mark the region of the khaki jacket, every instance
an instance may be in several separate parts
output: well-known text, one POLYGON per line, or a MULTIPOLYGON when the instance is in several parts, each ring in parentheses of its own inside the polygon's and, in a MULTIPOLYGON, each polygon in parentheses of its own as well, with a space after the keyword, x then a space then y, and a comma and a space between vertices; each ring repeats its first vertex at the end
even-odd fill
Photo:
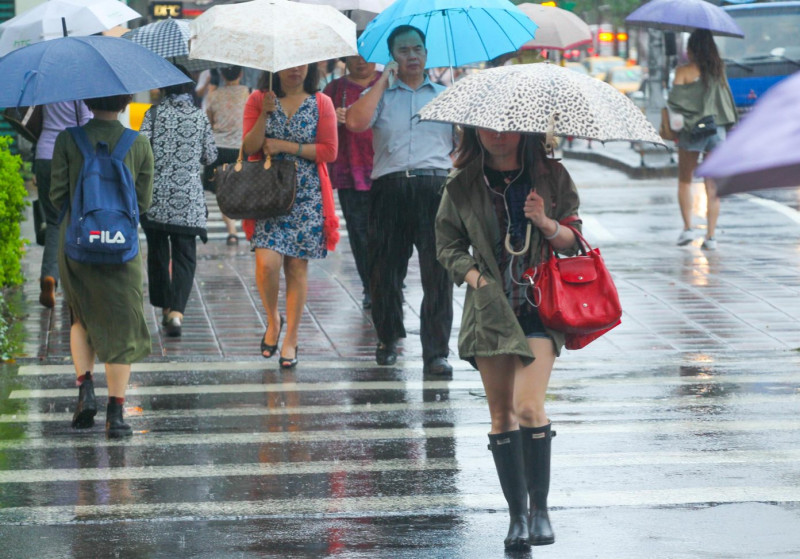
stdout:
MULTIPOLYGON (((449 273, 453 282, 460 286, 470 268, 477 268, 488 283, 477 291, 468 286, 465 299, 458 345, 459 357, 474 364, 474 357, 486 357, 498 355, 518 355, 524 365, 528 365, 535 357, 504 293, 500 272, 494 250, 506 235, 501 232, 488 189, 484 183, 481 158, 477 158, 465 167, 454 172, 448 177, 436 220, 437 258, 449 273)), ((539 159, 534 179, 536 191, 544 200, 547 216, 560 221, 569 216, 577 216, 579 201, 577 190, 568 173, 559 162, 549 159, 539 159)), ((544 240, 540 230, 534 227, 528 257, 531 267, 539 262, 544 240)), ((564 334, 547 329, 554 341, 555 353, 559 355, 564 343, 564 334)), ((577 244, 564 254, 576 254, 577 244)), ((578 221, 575 225, 580 231, 581 226, 578 221)))

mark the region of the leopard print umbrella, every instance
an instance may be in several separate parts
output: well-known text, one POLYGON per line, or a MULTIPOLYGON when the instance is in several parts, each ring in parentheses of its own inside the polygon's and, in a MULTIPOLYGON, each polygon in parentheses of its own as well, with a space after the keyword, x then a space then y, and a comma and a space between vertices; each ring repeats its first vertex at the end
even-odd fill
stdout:
POLYGON ((439 95, 421 109, 417 116, 422 120, 452 123, 504 132, 542 133, 551 136, 568 136, 602 141, 641 141, 664 145, 657 132, 631 100, 608 84, 594 78, 548 63, 537 63, 493 68, 465 77, 439 95))

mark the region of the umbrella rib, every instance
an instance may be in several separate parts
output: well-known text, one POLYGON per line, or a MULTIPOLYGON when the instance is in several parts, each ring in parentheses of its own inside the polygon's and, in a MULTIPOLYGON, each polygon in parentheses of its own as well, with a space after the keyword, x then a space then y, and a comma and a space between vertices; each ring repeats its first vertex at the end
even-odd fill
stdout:
MULTIPOLYGON (((508 34, 498 20, 488 10, 484 9, 486 15, 494 21, 497 25, 497 27, 501 30, 503 34, 509 42, 513 45, 513 42, 508 34)), ((519 23, 519 21, 512 17, 511 19, 517 24, 524 30, 527 31, 527 29, 519 23)), ((535 38, 533 35, 531 39, 535 38)))
POLYGON ((478 29, 469 12, 466 12, 468 21, 472 26, 476 33, 479 39, 484 52, 488 60, 489 55, 489 51, 487 46, 481 35, 478 30, 478 29))

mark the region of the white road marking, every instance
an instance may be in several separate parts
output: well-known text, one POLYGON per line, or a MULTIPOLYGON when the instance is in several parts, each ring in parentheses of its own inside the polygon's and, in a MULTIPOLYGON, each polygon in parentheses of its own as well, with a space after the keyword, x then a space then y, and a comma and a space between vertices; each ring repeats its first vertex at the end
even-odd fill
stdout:
MULTIPOLYGON (((407 514, 412 515, 495 510, 503 510, 507 507, 501 492, 489 494, 399 495, 367 497, 310 499, 276 499, 252 501, 238 501, 130 504, 27 507, 11 507, 0 509, 0 524, 47 525, 106 522, 125 520, 197 521, 269 517, 359 517, 380 514, 407 514)), ((723 487, 696 487, 659 490, 563 492, 556 490, 550 492, 549 505, 556 510, 560 508, 672 506, 703 505, 746 502, 793 503, 800 501, 800 490, 797 486, 723 487)))

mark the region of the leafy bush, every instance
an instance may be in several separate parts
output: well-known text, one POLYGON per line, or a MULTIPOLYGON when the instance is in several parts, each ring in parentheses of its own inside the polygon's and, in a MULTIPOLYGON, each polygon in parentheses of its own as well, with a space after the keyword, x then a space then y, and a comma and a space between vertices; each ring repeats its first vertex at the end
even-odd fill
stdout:
POLYGON ((25 199, 27 194, 21 173, 22 167, 22 159, 16 155, 12 155, 9 149, 11 138, 0 136, 0 287, 4 287, 21 284, 24 280, 21 270, 20 263, 23 251, 23 243, 20 232, 20 222, 23 218, 23 211, 27 204, 25 199))

